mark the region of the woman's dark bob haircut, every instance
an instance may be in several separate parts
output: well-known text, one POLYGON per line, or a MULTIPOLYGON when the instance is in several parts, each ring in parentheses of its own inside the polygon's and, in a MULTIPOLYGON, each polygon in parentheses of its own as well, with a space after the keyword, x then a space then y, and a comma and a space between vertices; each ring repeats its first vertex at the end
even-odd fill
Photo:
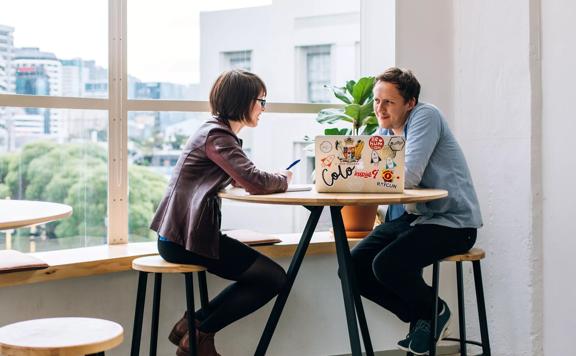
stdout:
POLYGON ((255 100, 262 94, 265 96, 267 92, 264 82, 255 74, 242 70, 235 69, 223 73, 217 78, 211 90, 209 99, 212 115, 224 120, 235 121, 245 121, 250 119, 250 113, 256 102, 255 100))

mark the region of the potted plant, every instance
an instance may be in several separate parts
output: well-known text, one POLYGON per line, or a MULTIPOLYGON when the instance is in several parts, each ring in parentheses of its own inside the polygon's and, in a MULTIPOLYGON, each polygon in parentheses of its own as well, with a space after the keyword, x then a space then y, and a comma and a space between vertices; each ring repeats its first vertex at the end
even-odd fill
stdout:
POLYGON ((345 104, 343 108, 334 108, 324 109, 319 112, 317 118, 318 122, 324 124, 332 124, 341 121, 346 122, 348 127, 344 128, 329 128, 325 129, 325 135, 370 135, 374 133, 378 127, 378 123, 373 110, 373 97, 374 77, 363 77, 356 81, 352 80, 348 81, 344 87, 326 86, 331 89, 334 95, 345 104))
MULTIPOLYGON (((317 118, 318 122, 324 124, 333 124, 342 122, 346 123, 347 127, 332 127, 324 130, 324 135, 370 135, 374 133, 378 127, 378 123, 373 110, 373 95, 374 77, 363 77, 356 81, 352 80, 348 81, 344 87, 329 86, 336 98, 337 98, 345 104, 342 108, 334 108, 324 109, 319 112, 317 118)), ((345 206, 342 210, 342 214, 347 236, 349 238, 362 238, 368 235, 372 231, 376 217, 378 205, 371 205, 369 206, 345 206)))

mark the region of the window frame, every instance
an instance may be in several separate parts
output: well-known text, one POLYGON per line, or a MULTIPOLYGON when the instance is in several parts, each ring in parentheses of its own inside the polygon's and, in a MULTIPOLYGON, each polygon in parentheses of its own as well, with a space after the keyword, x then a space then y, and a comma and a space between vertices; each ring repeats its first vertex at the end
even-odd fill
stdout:
MULTIPOLYGON (((127 0, 108 0, 108 89, 108 98, 89 98, 54 96, 45 96, 23 95, 0 93, 0 107, 17 107, 59 109, 80 109, 103 110, 108 111, 108 195, 107 199, 108 215, 107 243, 111 245, 118 244, 127 244, 129 236, 128 203, 128 162, 127 158, 128 146, 128 112, 135 111, 170 111, 203 112, 209 111, 209 101, 169 100, 148 100, 128 99, 127 46, 127 0)), ((332 108, 342 106, 337 104, 289 103, 269 103, 266 108, 269 113, 316 113, 323 108, 332 108)))

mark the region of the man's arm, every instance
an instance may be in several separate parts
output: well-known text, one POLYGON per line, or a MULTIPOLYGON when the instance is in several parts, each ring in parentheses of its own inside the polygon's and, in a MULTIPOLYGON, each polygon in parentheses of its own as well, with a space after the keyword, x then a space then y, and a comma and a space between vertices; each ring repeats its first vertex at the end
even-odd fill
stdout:
POLYGON ((442 119, 440 114, 435 108, 427 107, 421 107, 415 111, 407 129, 407 141, 405 155, 405 188, 413 188, 419 185, 425 170, 429 163, 430 158, 442 134, 442 119))

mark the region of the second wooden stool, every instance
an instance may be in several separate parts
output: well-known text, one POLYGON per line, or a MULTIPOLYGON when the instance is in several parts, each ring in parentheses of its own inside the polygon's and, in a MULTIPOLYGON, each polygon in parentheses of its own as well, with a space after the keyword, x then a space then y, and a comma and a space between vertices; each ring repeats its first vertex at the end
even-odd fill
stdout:
MULTIPOLYGON (((460 356, 467 356, 467 351, 466 344, 472 344, 482 347, 482 356, 490 356, 491 352, 488 331, 488 326, 484 296, 480 261, 485 258, 485 251, 479 248, 472 248, 467 253, 450 256, 433 264, 433 280, 432 287, 434 291, 435 305, 438 306, 439 274, 439 263, 443 261, 446 262, 456 262, 458 303, 459 315, 459 338, 445 338, 442 340, 457 341, 460 345, 460 356), (481 342, 467 340, 466 333, 464 299, 464 291, 462 262, 471 262, 473 266, 473 270, 477 305, 479 319, 481 342)), ((437 341, 435 337, 437 326, 437 309, 431 322, 430 356, 436 356, 436 345, 437 341)), ((412 352, 408 352, 406 356, 413 356, 412 352)))
MULTIPOLYGON (((186 303, 188 315, 191 316, 195 315, 193 280, 193 273, 198 273, 201 304, 204 309, 208 304, 208 296, 206 280, 205 267, 197 265, 181 264, 175 264, 167 262, 160 255, 141 257, 132 261, 132 269, 139 271, 139 279, 135 312, 133 335, 132 341, 131 356, 135 356, 139 355, 146 290, 147 278, 148 273, 153 273, 155 277, 152 318, 150 345, 150 355, 155 356, 157 351, 157 341, 161 291, 162 277, 162 273, 183 273, 185 278, 186 292, 186 303)), ((188 327, 190 347, 190 355, 197 356, 196 343, 196 330, 194 318, 188 317, 188 327)))
POLYGON ((104 352, 117 346, 123 341, 123 328, 117 323, 103 319, 71 317, 36 319, 14 323, 0 328, 0 354, 4 356, 57 356, 104 355, 104 352))

